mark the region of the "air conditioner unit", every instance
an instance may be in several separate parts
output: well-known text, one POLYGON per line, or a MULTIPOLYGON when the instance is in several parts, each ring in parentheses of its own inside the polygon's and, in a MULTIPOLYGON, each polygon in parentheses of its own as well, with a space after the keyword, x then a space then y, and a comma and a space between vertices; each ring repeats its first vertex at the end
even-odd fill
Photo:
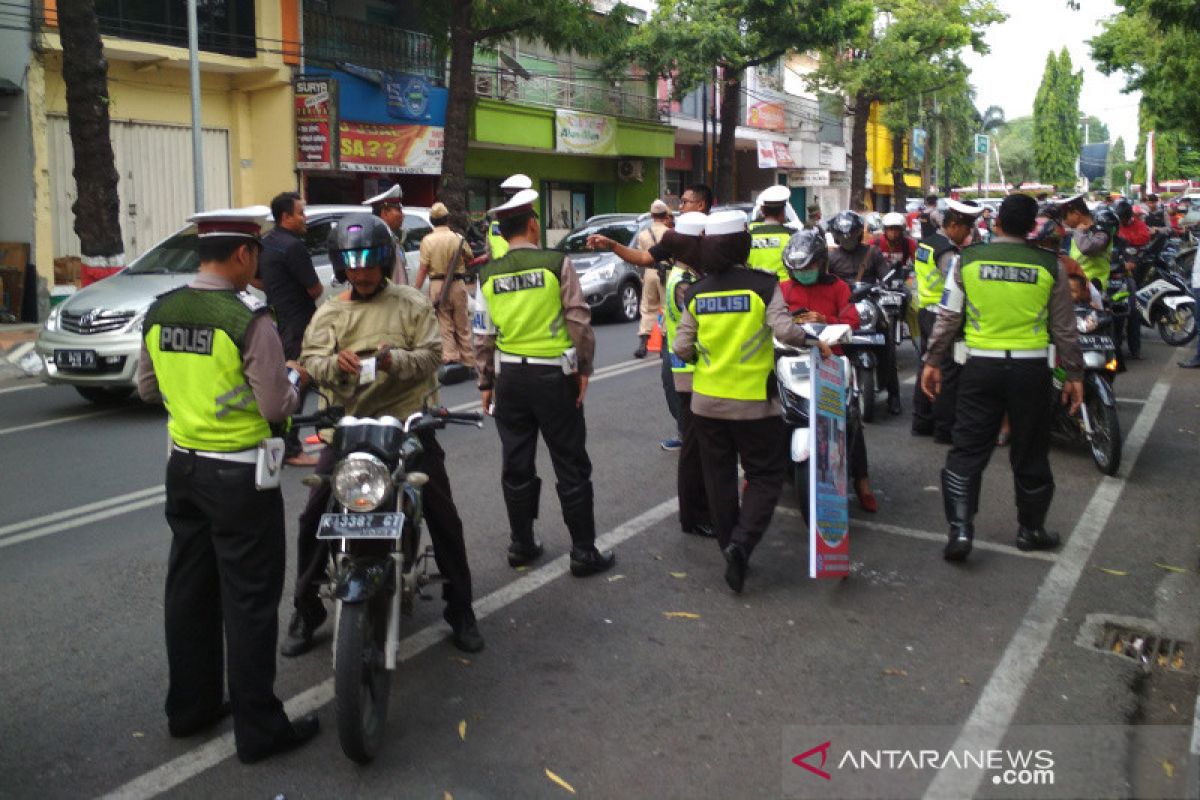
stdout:
POLYGON ((493 97, 493 76, 485 74, 477 74, 474 76, 475 86, 475 95, 483 97, 493 97))
POLYGON ((644 180, 645 174, 645 165, 644 161, 637 159, 622 159, 618 161, 617 169, 619 180, 627 182, 640 182, 644 180))

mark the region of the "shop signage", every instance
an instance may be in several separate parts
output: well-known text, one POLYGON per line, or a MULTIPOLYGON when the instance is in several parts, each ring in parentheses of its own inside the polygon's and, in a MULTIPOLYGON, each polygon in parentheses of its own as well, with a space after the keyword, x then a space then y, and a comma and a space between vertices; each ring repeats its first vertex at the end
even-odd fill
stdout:
POLYGON ((437 103, 432 103, 433 89, 423 77, 411 75, 389 74, 385 77, 383 86, 386 99, 387 113, 389 117, 419 124, 427 124, 444 125, 444 113, 437 115, 437 103))
POLYGON ((556 151, 575 154, 616 155, 616 126, 614 118, 608 116, 561 109, 556 109, 556 151))
POLYGON ((823 169, 815 169, 808 168, 795 170, 788 173, 788 187, 821 187, 828 186, 830 182, 830 174, 829 170, 823 169))
POLYGON ((763 102, 748 103, 746 123, 749 127, 782 132, 786 130, 786 116, 784 104, 777 102, 763 102))
POLYGON ((764 141, 760 140, 757 144, 758 167, 766 169, 794 169, 796 165, 792 157, 787 142, 764 141))
POLYGON ((911 160, 915 163, 923 163, 925 159, 927 134, 925 130, 916 127, 912 132, 911 153, 911 160))
POLYGON ((294 80, 294 99, 296 134, 296 167, 301 170, 330 170, 334 168, 335 138, 337 127, 337 81, 332 78, 301 78, 294 80))
POLYGON ((341 169, 348 171, 440 175, 445 131, 440 127, 413 125, 385 125, 343 121, 339 124, 339 160, 341 169))
POLYGON ((848 474, 849 451, 847 442, 845 373, 842 359, 835 357, 823 359, 813 347, 811 372, 813 379, 809 418, 816 423, 810 428, 809 491, 810 505, 807 516, 810 521, 809 575, 813 578, 846 577, 849 573, 848 474))

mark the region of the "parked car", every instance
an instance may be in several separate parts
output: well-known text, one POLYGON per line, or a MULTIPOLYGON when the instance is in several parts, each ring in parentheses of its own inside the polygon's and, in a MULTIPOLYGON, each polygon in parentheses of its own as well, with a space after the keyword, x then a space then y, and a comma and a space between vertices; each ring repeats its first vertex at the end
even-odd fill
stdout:
POLYGON ((586 242, 589 235, 600 234, 624 245, 633 246, 639 232, 649 226, 649 216, 645 214, 622 213, 598 215, 590 218, 580 227, 572 231, 559 242, 557 249, 569 255, 579 277, 583 294, 594 313, 609 315, 623 321, 632 321, 638 318, 642 280, 638 269, 609 251, 592 251, 587 249, 586 242))
MULTIPOLYGON (((72 385, 84 398, 99 404, 123 401, 135 388, 143 319, 148 308, 159 295, 190 282, 199 268, 195 228, 190 223, 134 260, 125 270, 76 292, 52 310, 36 340, 36 350, 43 361, 43 380, 48 383, 72 385)), ((337 220, 349 214, 365 212, 362 206, 312 205, 305 210, 308 226, 305 242, 325 291, 318 302, 323 302, 334 283, 325 243, 330 229, 337 220)), ((420 239, 432 230, 426 208, 406 208, 404 249, 410 279, 416 273, 420 239)), ((269 216, 261 222, 264 232, 270 228, 269 216)))

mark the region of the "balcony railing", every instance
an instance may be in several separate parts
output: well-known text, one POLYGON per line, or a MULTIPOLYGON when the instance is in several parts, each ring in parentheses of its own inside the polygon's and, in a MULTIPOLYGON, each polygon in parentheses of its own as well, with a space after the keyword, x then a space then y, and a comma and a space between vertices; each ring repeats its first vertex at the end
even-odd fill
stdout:
POLYGON ((443 84, 445 75, 445 53, 430 36, 401 28, 373 24, 307 9, 304 14, 305 57, 307 62, 332 68, 339 63, 349 63, 374 69, 423 75, 436 84, 443 84))
POLYGON ((667 118, 667 106, 652 96, 630 92, 597 83, 533 74, 526 78, 519 77, 508 69, 477 66, 474 73, 475 93, 477 97, 509 101, 551 108, 563 108, 642 120, 660 122, 667 118))

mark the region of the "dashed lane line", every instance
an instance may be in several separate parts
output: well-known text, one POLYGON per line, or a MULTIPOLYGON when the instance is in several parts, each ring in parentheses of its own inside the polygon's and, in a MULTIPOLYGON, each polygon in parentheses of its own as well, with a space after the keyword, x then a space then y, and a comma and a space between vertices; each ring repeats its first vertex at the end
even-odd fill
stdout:
POLYGON ((126 407, 116 407, 103 409, 75 415, 5 428, 0 430, 0 435, 5 435, 52 426, 60 424, 114 414, 123 411, 126 407))

